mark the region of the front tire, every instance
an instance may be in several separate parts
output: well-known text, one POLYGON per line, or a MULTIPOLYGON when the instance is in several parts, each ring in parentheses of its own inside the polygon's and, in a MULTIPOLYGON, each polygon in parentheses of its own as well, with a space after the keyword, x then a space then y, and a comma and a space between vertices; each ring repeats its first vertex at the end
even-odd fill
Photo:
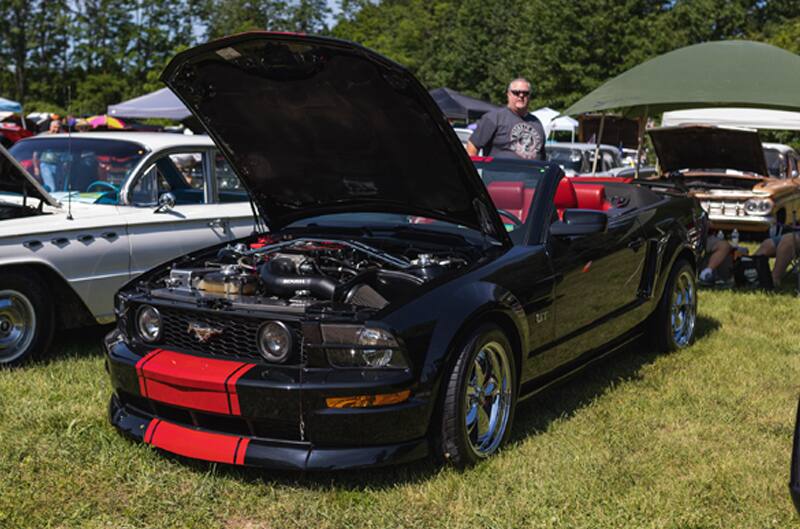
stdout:
POLYGON ((54 317, 52 303, 47 301, 43 286, 32 277, 15 272, 2 272, 0 279, 0 367, 9 367, 23 364, 44 352, 50 344, 53 335, 54 317))
POLYGON ((445 461, 458 468, 465 468, 496 453, 509 438, 517 397, 517 368, 510 343, 504 332, 495 324, 484 324, 474 331, 462 345, 456 362, 445 381, 444 396, 440 415, 439 434, 436 439, 435 454, 438 459, 445 461))
POLYGON ((675 351, 689 346, 694 341, 697 311, 697 290, 695 270, 688 261, 681 259, 674 264, 657 309, 653 316, 651 327, 656 347, 660 350, 666 352, 675 351))

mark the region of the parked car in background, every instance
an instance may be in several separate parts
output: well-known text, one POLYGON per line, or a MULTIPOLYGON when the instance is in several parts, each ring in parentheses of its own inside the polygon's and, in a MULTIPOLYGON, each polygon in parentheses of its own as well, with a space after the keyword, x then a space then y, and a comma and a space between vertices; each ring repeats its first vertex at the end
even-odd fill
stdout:
POLYGON ((34 132, 23 126, 20 116, 16 114, 8 112, 4 116, 0 117, 0 145, 7 148, 21 139, 32 136, 34 132))
POLYGON ((780 179, 788 179, 798 177, 800 165, 800 155, 790 146, 784 144, 774 143, 762 143, 764 153, 767 165, 769 176, 780 179))
MULTIPOLYGON (((598 146, 588 143, 568 143, 550 142, 545 145, 547 160, 558 164, 564 171, 567 176, 583 175, 592 173, 595 150, 598 146)), ((611 145, 600 144, 599 157, 596 169, 596 173, 606 173, 612 169, 623 165, 619 149, 611 145)))
POLYGON ((454 127, 454 131, 455 131, 462 145, 466 148, 467 143, 473 132, 473 129, 466 128, 454 127))
POLYGON ((329 470, 401 463, 430 454, 462 468, 493 455, 508 440, 518 402, 646 332, 664 349, 686 348, 694 337, 697 303, 695 268, 702 244, 702 211, 696 201, 683 194, 614 182, 577 188, 556 164, 510 159, 479 160, 482 180, 425 88, 402 66, 351 42, 295 34, 256 32, 223 38, 181 53, 168 65, 162 78, 211 133, 258 204, 271 233, 183 256, 149 271, 121 289, 117 297, 118 328, 106 337, 107 364, 113 389, 109 409, 110 421, 123 434, 173 454, 220 463, 300 470, 329 470), (259 104, 266 93, 271 104, 259 104))
POLYGON ((660 172, 655 178, 675 181, 689 190, 701 203, 708 215, 712 229, 767 232, 772 224, 796 221, 800 202, 800 180, 792 172, 794 155, 788 150, 779 148, 774 144, 762 145, 757 131, 749 129, 691 125, 651 129, 648 131, 659 161, 660 172), (773 175, 768 168, 766 159, 773 160, 773 175))
POLYGON ((189 251, 241 237, 253 232, 253 217, 246 193, 208 136, 188 136, 159 133, 84 133, 37 136, 19 141, 8 151, 1 149, 0 198, 0 365, 18 364, 46 349, 54 330, 113 321, 113 293, 127 281, 153 266, 189 251))

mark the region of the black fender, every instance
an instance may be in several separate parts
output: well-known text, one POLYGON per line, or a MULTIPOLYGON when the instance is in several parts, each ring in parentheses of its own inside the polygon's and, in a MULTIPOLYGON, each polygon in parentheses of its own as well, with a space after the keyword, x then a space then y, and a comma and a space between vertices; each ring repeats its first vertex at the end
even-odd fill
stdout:
POLYGON ((688 240, 683 237, 678 237, 673 235, 667 242, 661 261, 655 286, 653 299, 657 302, 661 299, 670 273, 674 265, 680 258, 684 258, 691 263, 697 273, 696 267, 699 261, 697 251, 688 240))
POLYGON ((529 331, 526 316, 522 305, 515 295, 499 284, 483 281, 466 283, 446 292, 431 291, 382 321, 391 326, 405 342, 413 357, 411 362, 419 362, 419 391, 436 393, 442 378, 454 361, 454 347, 479 324, 488 321, 496 322, 507 332, 519 367, 523 356, 522 352, 529 340, 529 331), (410 321, 409 314, 413 314, 414 327, 404 329, 395 322, 410 321))

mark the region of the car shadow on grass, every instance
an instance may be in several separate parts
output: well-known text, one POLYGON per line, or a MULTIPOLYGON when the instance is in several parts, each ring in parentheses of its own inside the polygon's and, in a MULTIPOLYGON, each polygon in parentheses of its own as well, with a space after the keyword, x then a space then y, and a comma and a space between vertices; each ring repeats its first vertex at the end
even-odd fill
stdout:
POLYGON ((89 358, 103 356, 103 338, 114 328, 114 324, 105 324, 60 331, 55 332, 53 340, 47 352, 29 364, 30 366, 62 361, 68 358, 89 358))
MULTIPOLYGON (((511 441, 505 450, 514 450, 514 445, 534 435, 544 432, 553 421, 569 417, 620 381, 636 378, 642 366, 650 363, 662 355, 643 340, 637 340, 564 382, 550 388, 519 405, 512 430, 511 441)), ((320 491, 337 490, 356 491, 389 489, 398 485, 423 483, 440 473, 451 471, 432 461, 430 457, 416 462, 395 466, 363 470, 320 472, 278 471, 210 464, 163 453, 165 457, 177 460, 191 468, 204 473, 208 472, 254 485, 297 487, 320 491)), ((721 325, 717 320, 699 315, 696 324, 696 337, 701 339, 717 331, 721 325)))
MULTIPOLYGON (((639 373, 642 367, 667 353, 660 352, 645 339, 641 338, 629 344, 593 365, 591 369, 583 370, 570 379, 527 400, 517 407, 511 441, 512 446, 528 437, 545 431, 553 421, 572 416, 578 411, 621 381, 639 378, 639 373)), ((700 340, 716 332, 722 326, 718 320, 698 314, 695 330, 696 339, 700 340)))

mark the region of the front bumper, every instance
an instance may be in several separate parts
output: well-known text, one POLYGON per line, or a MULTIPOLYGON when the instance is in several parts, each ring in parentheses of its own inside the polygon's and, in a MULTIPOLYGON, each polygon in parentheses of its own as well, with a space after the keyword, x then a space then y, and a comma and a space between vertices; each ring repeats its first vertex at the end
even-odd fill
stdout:
POLYGON ((710 226, 714 229, 729 230, 736 229, 740 231, 755 232, 760 232, 767 231, 776 221, 775 216, 744 216, 713 214, 709 214, 709 220, 710 226))
POLYGON ((426 434, 432 410, 432 402, 415 392, 411 373, 407 371, 383 373, 264 365, 209 358, 158 349, 138 353, 118 337, 115 332, 106 339, 107 365, 114 391, 109 407, 109 417, 112 424, 126 436, 180 456, 228 464, 300 470, 327 470, 370 467, 401 463, 425 457, 429 448, 426 434), (412 388, 412 398, 399 404, 370 408, 327 408, 325 397, 392 393, 412 388))

